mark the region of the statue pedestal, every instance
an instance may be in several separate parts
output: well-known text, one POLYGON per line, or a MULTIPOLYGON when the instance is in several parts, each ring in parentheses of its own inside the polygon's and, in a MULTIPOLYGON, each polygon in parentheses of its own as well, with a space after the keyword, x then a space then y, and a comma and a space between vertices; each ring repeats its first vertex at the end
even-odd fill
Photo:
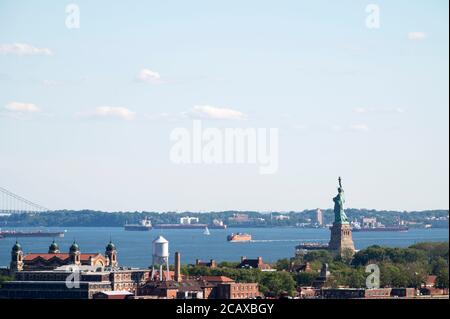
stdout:
POLYGON ((331 238, 329 244, 329 250, 330 250, 341 256, 343 256, 347 250, 352 253, 350 254, 355 254, 355 249, 354 244, 352 238, 352 231, 350 225, 345 223, 341 224, 335 222, 331 228, 331 238))

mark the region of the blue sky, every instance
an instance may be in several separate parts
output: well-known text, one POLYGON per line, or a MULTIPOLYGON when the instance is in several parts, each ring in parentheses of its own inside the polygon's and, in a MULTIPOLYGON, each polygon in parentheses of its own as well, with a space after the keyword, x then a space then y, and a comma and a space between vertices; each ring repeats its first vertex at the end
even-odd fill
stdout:
POLYGON ((0 5, 0 162, 1 186, 52 209, 151 210, 297 210, 331 206, 339 174, 343 176, 348 207, 409 210, 448 208, 449 188, 448 1, 323 1, 179 1, 115 1, 74 1, 80 8, 80 29, 67 29, 66 1, 2 1, 0 5), (253 165, 177 165, 169 162, 170 132, 177 127, 192 127, 192 120, 178 116, 198 105, 234 110, 246 115, 246 121, 204 119, 204 125, 215 127, 274 127, 280 129, 280 161, 278 174, 260 175, 253 165), (376 3, 380 9, 380 29, 366 28, 366 5, 376 3), (99 115, 100 107, 107 107, 106 114, 99 115))

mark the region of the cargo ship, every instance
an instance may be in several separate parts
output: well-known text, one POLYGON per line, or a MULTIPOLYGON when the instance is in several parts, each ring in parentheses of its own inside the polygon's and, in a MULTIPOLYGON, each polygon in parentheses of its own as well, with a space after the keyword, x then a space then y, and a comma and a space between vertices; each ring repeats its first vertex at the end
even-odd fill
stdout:
POLYGON ((149 231, 152 229, 152 225, 150 220, 146 218, 145 218, 142 220, 137 224, 130 224, 126 223, 124 226, 124 230, 127 231, 149 231))
POLYGON ((203 229, 207 228, 212 229, 226 229, 228 225, 218 225, 210 224, 212 225, 202 224, 156 224, 152 227, 155 229, 203 229))
POLYGON ((250 234, 244 233, 235 233, 237 234, 232 233, 232 234, 227 236, 227 241, 232 242, 248 242, 252 240, 252 236, 250 234))
POLYGON ((39 231, 41 230, 35 231, 23 231, 7 230, 5 231, 0 231, 0 238, 5 238, 12 237, 16 238, 21 237, 54 237, 52 238, 59 237, 64 237, 65 232, 59 231, 54 232, 46 231, 39 231))
POLYGON ((155 230, 156 229, 211 229, 226 229, 227 225, 224 224, 222 220, 214 219, 211 224, 206 224, 198 223, 199 219, 195 217, 183 217, 181 218, 180 219, 180 223, 176 224, 158 224, 154 225, 155 230))

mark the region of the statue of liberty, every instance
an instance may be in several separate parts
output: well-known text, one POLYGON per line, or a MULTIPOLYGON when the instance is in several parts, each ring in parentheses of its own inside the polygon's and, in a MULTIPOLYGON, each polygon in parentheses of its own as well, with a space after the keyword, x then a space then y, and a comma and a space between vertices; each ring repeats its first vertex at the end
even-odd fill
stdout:
POLYGON ((344 191, 342 187, 342 181, 340 176, 338 180, 339 181, 338 194, 337 196, 333 198, 334 204, 335 202, 334 209, 335 219, 334 223, 337 224, 348 224, 349 222, 344 210, 344 206, 345 200, 344 195, 344 191))

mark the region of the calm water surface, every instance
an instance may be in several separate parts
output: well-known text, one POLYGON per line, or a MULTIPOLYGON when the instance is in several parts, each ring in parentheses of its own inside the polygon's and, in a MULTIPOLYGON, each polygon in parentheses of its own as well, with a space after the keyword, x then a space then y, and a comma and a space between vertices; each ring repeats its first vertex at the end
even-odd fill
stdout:
MULTIPOLYGON (((163 235, 170 243, 171 258, 175 251, 181 251, 182 263, 195 263, 196 258, 204 260, 214 259, 218 261, 238 261, 242 255, 251 258, 262 256, 265 261, 273 262, 281 258, 292 257, 295 252, 295 246, 301 241, 319 241, 328 242, 331 232, 327 229, 271 228, 253 228, 220 230, 210 229, 211 235, 207 236, 203 234, 203 230, 152 230, 148 232, 135 232, 125 231, 121 228, 68 228, 64 238, 55 238, 62 252, 67 252, 71 243, 75 239, 79 245, 81 252, 103 252, 111 237, 118 250, 119 263, 126 266, 141 267, 148 267, 151 262, 151 242, 157 235, 163 235), (246 232, 252 234, 254 241, 246 243, 230 243, 226 241, 226 236, 232 232, 246 232)), ((449 229, 413 229, 406 232, 364 232, 352 233, 357 250, 374 244, 397 247, 405 247, 421 241, 449 241, 449 229)), ((25 253, 36 252, 46 252, 53 238, 18 238, 25 253)), ((4 266, 9 264, 11 248, 16 238, 5 238, 0 240, 0 265, 4 266)), ((46 230, 64 230, 62 229, 46 228, 46 230)))

